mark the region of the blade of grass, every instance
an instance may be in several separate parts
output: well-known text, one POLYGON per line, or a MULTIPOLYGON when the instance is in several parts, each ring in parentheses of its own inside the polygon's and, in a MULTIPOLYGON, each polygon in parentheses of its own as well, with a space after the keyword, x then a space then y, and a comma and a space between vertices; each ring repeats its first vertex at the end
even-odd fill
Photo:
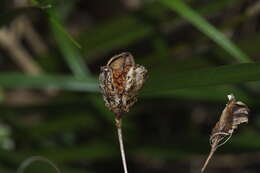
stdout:
MULTIPOLYGON (((53 31, 53 35, 57 41, 57 43, 63 56, 64 56, 67 63, 74 75, 78 77, 90 77, 89 71, 84 63, 83 59, 80 54, 78 48, 81 48, 80 44, 67 32, 58 12, 58 10, 53 5, 52 8, 45 9, 43 10, 47 13, 49 22, 52 30, 53 31)), ((38 5, 43 5, 45 4, 41 4, 38 0, 33 0, 33 4, 38 5)))
POLYGON ((160 2, 162 3, 171 9, 176 12, 190 22, 202 32, 214 41, 220 46, 228 52, 238 61, 243 63, 250 62, 251 62, 250 58, 245 54, 235 45, 222 33, 216 29, 213 25, 210 24, 195 11, 182 1, 180 0, 161 0, 160 2))
POLYGON ((79 77, 85 77, 90 76, 88 70, 84 64, 83 60, 77 48, 81 48, 80 44, 74 39, 72 37, 65 29, 64 25, 62 24, 61 20, 59 20, 56 9, 55 9, 49 4, 40 3, 36 0, 32 0, 33 6, 17 8, 5 14, 0 15, 0 26, 10 23, 14 18, 22 14, 27 14, 38 10, 39 11, 43 11, 47 14, 52 30, 54 34, 53 34, 57 41, 62 53, 66 60, 70 68, 75 75, 79 77))
POLYGON ((126 46, 134 42, 144 38, 150 35, 154 32, 152 27, 139 21, 138 19, 133 16, 122 16, 124 17, 115 18, 109 22, 101 24, 97 26, 92 29, 82 33, 79 38, 83 48, 84 53, 89 57, 93 57, 97 55, 101 55, 106 53, 112 50, 117 49, 123 46, 126 46))
POLYGON ((200 87, 212 86, 228 84, 235 84, 247 82, 252 81, 260 81, 260 63, 242 63, 244 64, 233 65, 229 65, 211 68, 207 68, 198 70, 182 72, 177 73, 174 75, 165 70, 165 74, 158 76, 152 72, 150 73, 151 78, 147 82, 146 86, 144 89, 145 93, 143 94, 152 95, 158 93, 164 93, 172 90, 189 88, 200 87))
POLYGON ((69 35, 65 32, 64 27, 61 23, 61 21, 59 21, 56 19, 55 19, 52 17, 50 21, 51 22, 51 26, 53 33, 53 34, 57 41, 57 43, 68 65, 75 76, 80 77, 90 77, 89 71, 84 63, 83 59, 80 54, 78 49, 74 46, 70 40, 72 40, 67 36, 69 35))
POLYGON ((151 95, 146 95, 146 97, 151 98, 172 98, 172 97, 181 99, 198 100, 212 101, 223 102, 223 96, 227 95, 231 93, 235 93, 237 97, 244 101, 244 102, 249 103, 251 99, 246 93, 232 86, 217 86, 213 87, 202 87, 196 88, 180 89, 168 91, 161 93, 155 93, 151 95))
MULTIPOLYGON (((163 93, 174 90, 180 89, 200 87, 212 86, 228 84, 235 84, 247 82, 252 81, 260 81, 260 63, 242 63, 244 64, 232 65, 228 65, 217 67, 176 73, 175 75, 169 75, 166 70, 166 75, 160 75, 159 77, 151 72, 150 77, 144 89, 148 95, 163 93)), ((86 78, 78 79, 74 77, 70 76, 52 75, 28 76, 23 74, 11 73, 0 73, 0 87, 9 88, 43 88, 53 88, 69 90, 80 91, 85 91, 94 92, 98 91, 98 87, 97 80, 86 78)))
MULTIPOLYGON (((153 28, 153 26, 149 25, 136 16, 132 15, 127 15, 115 18, 108 22, 97 25, 93 29, 86 28, 88 29, 79 36, 79 41, 82 45, 83 49, 85 55, 87 55, 89 59, 95 56, 104 54, 112 50, 118 49, 118 47, 123 47, 133 43, 137 41, 151 36, 156 33, 156 29, 153 28)), ((168 16, 165 15, 166 9, 163 4, 162 6, 159 4, 155 3, 149 7, 148 11, 152 11, 153 13, 149 15, 152 18, 158 18, 158 20, 162 21, 161 25, 166 25, 164 24, 170 25, 173 29, 183 21, 178 18, 168 17, 170 18, 164 19, 168 16), (161 8, 157 14, 154 6, 161 8)), ((229 1, 215 1, 207 5, 202 6, 198 10, 201 14, 206 15, 213 14, 228 6, 234 1, 239 2, 242 0, 233 0, 229 1)))
POLYGON ((4 88, 33 88, 42 89, 46 88, 61 89, 79 91, 83 91, 96 92, 98 91, 98 87, 97 80, 88 78, 81 78, 79 79, 72 76, 52 75, 47 75, 29 76, 23 74, 15 73, 1 73, 0 76, 0 86, 4 88))

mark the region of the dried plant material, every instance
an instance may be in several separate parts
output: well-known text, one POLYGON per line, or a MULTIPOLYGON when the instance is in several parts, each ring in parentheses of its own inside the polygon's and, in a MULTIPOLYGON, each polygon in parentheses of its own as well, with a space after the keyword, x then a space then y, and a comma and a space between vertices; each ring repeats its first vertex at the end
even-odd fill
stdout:
POLYGON ((210 139, 211 150, 207 159, 205 162, 203 167, 201 171, 203 172, 205 169, 209 161, 216 150, 217 148, 225 144, 231 137, 235 129, 237 129, 238 125, 242 123, 248 123, 248 115, 250 110, 249 109, 246 104, 245 104, 240 101, 236 101, 235 96, 231 94, 227 96, 229 100, 227 104, 221 115, 220 119, 216 124, 212 131, 212 133, 210 139))
POLYGON ((110 110, 114 112, 117 120, 120 120, 123 112, 128 112, 130 108, 137 100, 136 96, 145 83, 147 71, 144 67, 135 63, 133 57, 130 53, 126 52, 115 56, 111 58, 108 62, 106 66, 101 67, 101 73, 99 77, 100 87, 102 92, 106 107, 110 110))
POLYGON ((121 123, 122 113, 128 112, 131 106, 137 101, 136 97, 139 91, 143 86, 147 77, 147 70, 143 66, 136 64, 132 55, 128 52, 124 52, 111 58, 108 62, 106 66, 101 67, 101 73, 99 77, 100 86, 104 101, 106 106, 115 114, 115 118, 118 136, 122 160, 124 169, 124 173, 127 173, 127 167, 122 134, 121 123))

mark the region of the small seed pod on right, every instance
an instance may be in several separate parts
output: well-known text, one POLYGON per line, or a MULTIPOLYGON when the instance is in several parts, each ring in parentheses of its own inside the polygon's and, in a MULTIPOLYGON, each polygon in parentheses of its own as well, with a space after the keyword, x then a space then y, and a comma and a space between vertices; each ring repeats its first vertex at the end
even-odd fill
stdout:
POLYGON ((250 111, 247 105, 244 103, 240 101, 236 101, 235 96, 231 94, 229 95, 228 96, 229 101, 227 104, 221 115, 220 119, 215 126, 212 131, 212 135, 210 136, 216 136, 213 134, 222 133, 226 133, 227 135, 231 135, 238 126, 239 124, 244 123, 248 123, 248 116, 250 111))
POLYGON ((233 94, 231 94, 227 96, 229 100, 226 106, 221 115, 219 120, 216 124, 212 131, 210 138, 211 151, 206 161, 205 162, 203 167, 201 171, 203 172, 205 169, 209 161, 213 155, 217 148, 225 144, 231 137, 235 129, 237 129, 239 124, 246 123, 248 123, 248 116, 250 111, 247 105, 244 103, 240 101, 236 101, 236 100, 233 94))

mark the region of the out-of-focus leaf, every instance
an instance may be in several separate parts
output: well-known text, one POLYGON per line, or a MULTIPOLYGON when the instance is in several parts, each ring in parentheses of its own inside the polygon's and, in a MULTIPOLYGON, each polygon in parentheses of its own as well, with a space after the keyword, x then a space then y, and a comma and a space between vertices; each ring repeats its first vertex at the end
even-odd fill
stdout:
POLYGON ((256 131, 252 129, 248 129, 245 131, 241 132, 241 134, 239 134, 239 137, 236 137, 232 139, 232 143, 236 144, 234 145, 239 145, 244 147, 253 148, 251 149, 256 148, 260 148, 260 142, 259 133, 256 131), (252 142, 253 141, 255 142, 252 142))
MULTIPOLYGON (((239 98, 247 103, 251 103, 252 99, 248 95, 247 93, 236 87, 230 86, 223 86, 201 87, 172 90, 164 92, 155 92, 150 94, 144 93, 145 98, 174 98, 183 99, 204 100, 218 102, 223 102, 227 94, 233 93, 239 98)), ((148 69, 152 69, 149 72, 148 82, 151 77, 153 81, 160 78, 163 76, 167 76, 170 74, 174 75, 179 73, 183 71, 193 71, 197 69, 209 68, 210 67, 214 68, 214 65, 209 62, 206 58, 202 57, 194 57, 188 60, 177 60, 173 61, 169 59, 165 59, 159 62, 155 60, 158 58, 150 55, 149 57, 142 59, 141 60, 140 64, 144 64, 148 69)), ((175 85, 171 83, 171 81, 167 81, 170 83, 168 85, 175 85)), ((147 86, 146 84, 144 90, 147 86)), ((255 105, 255 100, 254 103, 255 105)))
POLYGON ((84 115, 79 115, 79 113, 74 117, 63 117, 63 118, 58 120, 54 120, 50 122, 46 122, 39 124, 36 126, 30 128, 27 130, 30 130, 32 135, 42 138, 44 137, 52 134, 53 135, 61 132, 61 128, 63 133, 77 131, 75 130, 85 129, 83 128, 91 129, 95 127, 97 128, 98 124, 96 120, 95 121, 94 116, 90 116, 87 114, 90 114, 86 112, 84 115))
MULTIPOLYGON (((60 19, 60 14, 59 16, 58 11, 55 6, 51 6, 51 8, 45 9, 46 14, 47 13, 48 17, 52 30, 54 34, 53 34, 57 41, 59 47, 68 65, 73 73, 78 77, 88 77, 90 76, 88 70, 84 64, 84 62, 79 52, 79 48, 81 48, 80 44, 67 32, 64 25, 60 19)), ((43 2, 36 0, 32 2, 36 5, 44 5, 43 2)))
POLYGON ((170 72, 165 71, 165 74, 158 77, 156 74, 150 73, 150 78, 146 84, 145 89, 145 94, 152 95, 156 93, 163 93, 175 90, 180 89, 209 86, 213 86, 227 84, 235 84, 247 82, 252 81, 260 81, 260 63, 245 63, 243 64, 233 65, 229 65, 211 68, 190 71, 180 72, 173 74, 170 72))
POLYGON ((210 24, 204 19, 195 11, 192 9, 182 1, 180 0, 162 0, 159 2, 161 2, 167 6, 174 11, 175 11, 180 15, 189 21, 201 31, 210 38, 216 42, 220 46, 228 52, 236 59, 240 62, 246 63, 247 62, 251 62, 250 58, 245 54, 235 45, 223 34, 217 30, 214 26, 210 24))
MULTIPOLYGON (((156 33, 156 29, 151 25, 145 23, 142 19, 135 15, 126 15, 98 25, 93 28, 89 28, 80 35, 79 40, 83 48, 84 54, 89 58, 98 55, 102 55, 112 50, 115 50, 133 43, 144 38, 146 38, 156 33)), ((166 24, 174 29, 175 25, 176 26, 183 21, 176 18, 175 17, 173 22, 173 17, 165 19, 166 18, 164 6, 156 3, 155 3, 146 9, 150 18, 155 18, 162 21, 162 25, 166 24)), ((234 0, 230 1, 215 1, 209 4, 203 6, 198 9, 202 15, 205 15, 215 13, 222 9, 231 4, 234 0)), ((236 1, 242 1, 238 0, 236 1)))
POLYGON ((112 124, 114 124, 114 114, 112 112, 108 111, 106 107, 105 106, 103 99, 100 98, 100 96, 94 95, 89 97, 91 98, 91 99, 93 103, 92 103, 93 105, 98 111, 100 115, 100 116, 104 117, 104 119, 112 124))
POLYGON ((30 88, 45 89, 49 88, 58 89, 73 90, 80 91, 97 92, 98 90, 98 85, 96 80, 95 79, 85 78, 81 78, 79 79, 72 76, 52 75, 45 75, 47 74, 36 76, 30 76, 22 74, 16 73, 1 73, 0 76, 0 87, 7 88, 30 88))
POLYGON ((60 32, 64 33, 64 37, 65 36, 74 44, 79 48, 81 47, 76 40, 72 38, 68 32, 63 28, 65 27, 62 27, 58 21, 57 17, 55 13, 53 13, 53 9, 51 9, 56 7, 54 7, 50 4, 46 4, 46 2, 45 1, 35 0, 31 0, 31 1, 34 5, 39 7, 44 6, 48 6, 49 8, 44 9, 47 14, 48 14, 50 22, 58 23, 56 24, 59 26, 57 26, 60 32))
POLYGON ((87 56, 94 56, 98 54, 103 54, 110 50, 131 44, 131 43, 147 36, 151 33, 153 32, 153 28, 149 25, 143 23, 133 16, 125 16, 118 18, 108 23, 97 26, 93 29, 83 33, 80 37, 80 41, 82 45, 84 52, 87 56))
MULTIPOLYGON (((226 84, 234 84, 260 80, 260 63, 245 63, 243 64, 233 65, 229 65, 211 68, 190 71, 180 72, 173 74, 169 73, 165 70, 165 75, 160 76, 160 78, 155 74, 151 72, 150 77, 147 83, 145 88, 146 94, 151 95, 181 89, 198 87, 211 86, 221 85, 226 84)), ((43 89, 48 88, 52 88, 70 90, 83 91, 96 92, 98 88, 97 80, 85 78, 79 79, 69 76, 51 75, 29 76, 21 74, 13 73, 0 73, 0 86, 6 88, 41 88, 43 89)))
POLYGON ((71 39, 69 35, 65 31, 64 27, 61 23, 57 18, 52 17, 50 21, 51 21, 51 27, 54 34, 53 34, 56 39, 62 53, 65 58, 67 63, 74 74, 75 76, 80 77, 85 77, 89 76, 89 73, 79 52, 79 49, 75 47, 73 43, 70 41, 71 39))
POLYGON ((0 88, 0 104, 4 99, 4 93, 3 89, 0 88))
POLYGON ((156 94, 156 93, 152 95, 146 95, 149 99, 149 97, 154 98, 173 98, 171 97, 182 99, 197 100, 216 101, 221 102, 226 101, 226 95, 233 93, 238 98, 241 100, 242 100, 247 103, 249 103, 251 99, 250 98, 245 92, 243 92, 237 88, 230 86, 218 86, 214 87, 207 87, 197 88, 179 89, 170 91, 156 94))
POLYGON ((37 150, 28 152, 28 151, 15 152, 9 151, 8 152, 1 150, 0 153, 0 159, 4 158, 4 159, 12 162, 13 163, 20 163, 20 161, 30 157, 31 156, 36 155, 45 157, 49 159, 58 164, 58 163, 72 161, 77 161, 85 159, 87 160, 108 159, 114 158, 117 154, 117 150, 116 146, 112 146, 106 142, 104 141, 96 141, 94 142, 74 147, 72 148, 49 148, 45 150, 37 150))

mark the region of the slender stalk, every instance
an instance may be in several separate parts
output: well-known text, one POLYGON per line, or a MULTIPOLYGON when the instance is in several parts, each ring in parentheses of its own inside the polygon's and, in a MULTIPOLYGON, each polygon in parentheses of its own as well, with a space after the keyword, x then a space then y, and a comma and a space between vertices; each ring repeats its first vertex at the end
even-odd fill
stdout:
POLYGON ((201 172, 204 172, 205 169, 208 164, 208 163, 212 157, 215 152, 217 148, 218 140, 215 140, 211 147, 211 149, 209 154, 201 170, 201 172))
POLYGON ((121 155, 123 167, 124 169, 124 173, 128 173, 127 166, 126 158, 124 148, 122 133, 121 122, 121 120, 116 119, 116 123, 117 129, 118 137, 120 148, 121 155))

